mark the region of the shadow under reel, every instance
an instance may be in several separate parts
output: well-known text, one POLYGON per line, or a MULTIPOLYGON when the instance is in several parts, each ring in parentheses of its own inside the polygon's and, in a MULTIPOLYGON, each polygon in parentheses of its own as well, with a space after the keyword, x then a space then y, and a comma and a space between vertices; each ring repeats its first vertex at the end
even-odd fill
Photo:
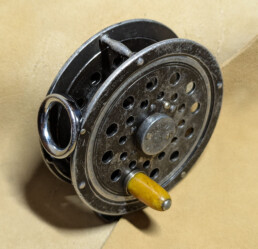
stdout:
POLYGON ((60 70, 39 110, 38 119, 38 127, 44 160, 51 171, 61 179, 72 183, 79 197, 93 210, 102 215, 117 216, 143 209, 146 205, 158 210, 167 210, 171 204, 171 199, 167 192, 186 175, 204 149, 211 136, 218 118, 222 101, 222 78, 220 69, 215 59, 207 49, 193 41, 177 38, 174 32, 160 23, 150 20, 139 19, 127 21, 108 27, 91 38, 78 49, 60 70))

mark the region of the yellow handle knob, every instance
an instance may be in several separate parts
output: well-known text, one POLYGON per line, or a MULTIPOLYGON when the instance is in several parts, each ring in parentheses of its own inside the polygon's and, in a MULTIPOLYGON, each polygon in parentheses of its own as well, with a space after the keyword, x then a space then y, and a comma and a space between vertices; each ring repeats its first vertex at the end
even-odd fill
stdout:
POLYGON ((143 173, 139 172, 138 172, 132 176, 127 183, 127 191, 139 200, 148 206, 156 210, 160 211, 164 211, 170 208, 171 204, 171 200, 170 196, 166 190, 157 183, 154 181, 149 177, 143 173))

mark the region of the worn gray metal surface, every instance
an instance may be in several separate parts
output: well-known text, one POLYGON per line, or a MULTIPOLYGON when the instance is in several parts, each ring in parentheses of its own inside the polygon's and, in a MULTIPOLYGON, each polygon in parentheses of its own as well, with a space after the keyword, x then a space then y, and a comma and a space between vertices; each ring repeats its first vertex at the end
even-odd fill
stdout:
MULTIPOLYGON (((172 118, 165 114, 161 113, 154 113, 146 118, 140 125, 137 130, 136 134, 136 138, 139 144, 141 150, 147 155, 155 155, 161 152, 171 143, 171 139, 175 136, 175 124, 172 118)), ((158 158, 162 159, 164 152, 158 158)), ((142 101, 141 106, 142 108, 142 103, 146 103, 142 101)))
MULTIPOLYGON (((148 20, 132 20, 109 27, 96 35, 83 45, 67 62, 57 76, 48 94, 57 93, 63 95, 69 95, 77 105, 81 115, 80 130, 77 134, 78 138, 72 156, 61 159, 46 152, 46 147, 42 149, 44 159, 51 170, 60 178, 68 181, 72 180, 73 185, 80 198, 95 211, 105 215, 121 215, 141 209, 145 206, 133 197, 127 194, 124 184, 126 177, 135 170, 144 172, 167 189, 171 189, 181 178, 185 176, 204 149, 214 129, 220 110, 222 98, 222 78, 218 64, 209 51, 199 44, 192 41, 177 38, 173 32, 161 24, 148 20)), ((65 115, 66 110, 59 106, 54 109, 49 117, 49 124, 56 144, 61 148, 66 148, 72 134, 69 115, 65 115)))

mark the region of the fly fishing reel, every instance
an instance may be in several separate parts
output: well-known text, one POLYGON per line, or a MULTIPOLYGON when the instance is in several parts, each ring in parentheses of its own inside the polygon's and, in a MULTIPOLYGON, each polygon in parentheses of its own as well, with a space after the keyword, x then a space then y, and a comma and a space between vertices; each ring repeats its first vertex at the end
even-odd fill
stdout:
POLYGON ((107 28, 94 36, 81 46, 65 64, 58 74, 39 110, 38 125, 43 157, 50 170, 61 179, 72 183, 79 197, 93 210, 104 215, 117 216, 136 211, 147 205, 158 210, 167 210, 171 204, 171 200, 166 190, 169 190, 186 175, 204 149, 212 134, 220 111, 222 99, 222 76, 217 62, 208 50, 196 42, 178 38, 173 31, 158 22, 140 19, 122 22, 107 28))

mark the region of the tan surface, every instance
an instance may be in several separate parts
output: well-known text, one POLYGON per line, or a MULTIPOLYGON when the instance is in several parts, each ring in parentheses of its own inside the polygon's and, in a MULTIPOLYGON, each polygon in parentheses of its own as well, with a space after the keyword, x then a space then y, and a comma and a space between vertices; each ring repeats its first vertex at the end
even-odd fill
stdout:
POLYGON ((222 111, 217 127, 211 140, 202 156, 198 161, 188 177, 174 188, 171 193, 174 206, 168 212, 160 213, 149 208, 143 211, 120 220, 105 245, 103 249, 120 248, 146 248, 150 249, 173 248, 226 248, 258 248, 258 155, 257 151, 258 141, 258 112, 257 108, 258 102, 258 76, 257 72, 258 62, 258 38, 255 43, 223 68, 224 84, 224 99, 222 111))
MULTIPOLYGON (((58 1, 47 0, 43 1, 26 0, 28 1, 0 0, 0 103, 0 114, 1 118, 0 127, 0 187, 1 191, 0 208, 0 248, 74 248, 100 248, 112 229, 113 225, 105 225, 81 205, 74 193, 71 186, 61 183, 52 176, 43 165, 40 157, 36 127, 37 110, 53 79, 64 62, 83 42, 102 28, 122 20, 139 17, 156 19, 170 27, 180 36, 198 41, 209 48, 218 58, 221 63, 227 59, 250 40, 258 31, 257 0, 244 1, 236 0, 233 4, 228 0, 214 1, 167 1, 163 0, 155 1, 144 0, 140 1, 102 1, 98 0, 58 1)), ((193 204, 196 212, 200 201, 209 208, 208 191, 201 192, 203 199, 195 199, 187 188, 187 182, 191 181, 187 179, 176 191, 180 191, 174 198, 176 204, 172 214, 176 213, 176 209, 184 207, 190 209, 193 204), (195 203, 187 206, 184 200, 180 200, 180 192, 191 199, 195 203)), ((220 172, 223 176, 228 173, 226 181, 219 184, 221 192, 225 186, 228 192, 231 188, 230 182, 239 180, 230 177, 231 172, 226 167, 226 173, 220 172)), ((213 181, 213 188, 217 189, 218 183, 208 174, 202 184, 207 184, 213 181)), ((203 165, 211 162, 212 152, 207 152, 203 158, 203 165)), ((239 113, 235 112, 233 117, 230 113, 226 126, 232 125, 239 113)), ((163 233, 164 229, 161 221, 156 221, 158 234, 163 233)), ((210 195, 211 201, 215 202, 223 200, 226 196, 217 195, 215 199, 210 195)), ((198 228, 188 226, 186 232, 191 234, 190 230, 198 234, 198 228)), ((206 172, 199 164, 196 168, 202 175, 206 172)), ((233 155, 237 158, 245 155, 247 148, 243 146, 243 154, 233 155)), ((240 201, 245 205, 246 192, 242 194, 240 201)), ((242 168, 244 174, 248 174, 246 162, 242 168)), ((223 152, 226 146, 222 144, 218 150, 223 152)), ((193 217, 180 220, 184 224, 193 217)), ((220 143, 220 135, 218 130, 216 138, 220 143)), ((196 189, 203 185, 190 185, 196 189)), ((199 180, 193 171, 193 179, 199 180)), ((210 222, 205 219, 201 219, 205 224, 210 222)), ((241 98, 245 97, 245 91, 241 93, 241 98)), ((230 227, 232 224, 225 223, 224 226, 230 227)), ((241 138, 248 135, 244 134, 239 134, 241 138)), ((213 176, 212 168, 207 167, 213 176)), ((244 184, 251 184, 251 179, 244 184)), ((217 158, 219 164, 222 158, 217 158)), ((207 241, 209 236, 207 229, 207 241)), ((181 216, 185 215, 182 210, 181 216)))

